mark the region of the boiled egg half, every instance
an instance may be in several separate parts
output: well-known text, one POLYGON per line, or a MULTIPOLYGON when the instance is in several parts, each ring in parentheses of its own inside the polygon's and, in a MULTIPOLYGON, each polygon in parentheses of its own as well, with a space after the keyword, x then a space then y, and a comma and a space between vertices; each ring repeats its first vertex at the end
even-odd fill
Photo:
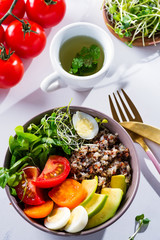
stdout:
POLYGON ((73 119, 72 117, 74 127, 77 133, 81 138, 89 140, 89 139, 93 139, 98 133, 99 129, 98 123, 96 122, 95 118, 90 115, 83 112, 78 111, 73 115, 73 119))

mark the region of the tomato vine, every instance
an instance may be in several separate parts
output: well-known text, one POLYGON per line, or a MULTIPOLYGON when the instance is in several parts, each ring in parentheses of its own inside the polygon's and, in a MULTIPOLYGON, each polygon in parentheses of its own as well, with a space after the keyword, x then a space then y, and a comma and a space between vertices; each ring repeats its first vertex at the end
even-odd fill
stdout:
POLYGON ((11 6, 7 12, 0 20, 0 26, 4 20, 10 15, 11 15, 15 17, 16 17, 16 16, 12 14, 12 11, 16 4, 18 0, 13 0, 13 2, 11 6))

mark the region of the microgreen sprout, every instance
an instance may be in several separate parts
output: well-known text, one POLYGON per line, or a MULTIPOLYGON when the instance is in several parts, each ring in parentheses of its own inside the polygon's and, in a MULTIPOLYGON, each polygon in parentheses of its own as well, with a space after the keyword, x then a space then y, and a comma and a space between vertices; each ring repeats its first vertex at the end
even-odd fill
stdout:
POLYGON ((104 9, 105 7, 111 25, 110 27, 114 30, 116 34, 118 34, 121 38, 125 37, 131 39, 128 43, 130 47, 131 45, 136 39, 141 38, 142 40, 143 46, 145 46, 145 37, 150 38, 152 38, 154 44, 156 44, 156 36, 160 34, 160 2, 156 0, 105 0, 104 9))
POLYGON ((147 225, 149 224, 150 220, 148 218, 144 218, 144 214, 140 214, 142 215, 137 215, 135 218, 136 222, 139 223, 139 224, 136 230, 132 236, 131 237, 130 236, 128 240, 134 240, 135 237, 142 227, 142 226, 147 225))

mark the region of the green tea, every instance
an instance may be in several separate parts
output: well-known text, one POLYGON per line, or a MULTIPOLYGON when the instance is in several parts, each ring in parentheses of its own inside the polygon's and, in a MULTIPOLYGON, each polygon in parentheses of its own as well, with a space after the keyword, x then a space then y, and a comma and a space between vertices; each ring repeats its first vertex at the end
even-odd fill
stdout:
POLYGON ((92 70, 87 72, 83 73, 83 76, 85 76, 93 74, 97 72, 102 68, 104 60, 104 53, 102 48, 99 42, 96 40, 90 37, 86 36, 78 36, 71 38, 65 42, 64 43, 61 48, 60 51, 59 55, 60 61, 62 66, 65 71, 69 72, 71 67, 72 63, 73 60, 82 49, 84 47, 89 48, 93 45, 96 45, 100 50, 100 57, 98 58, 98 62, 96 66, 92 72, 92 70))

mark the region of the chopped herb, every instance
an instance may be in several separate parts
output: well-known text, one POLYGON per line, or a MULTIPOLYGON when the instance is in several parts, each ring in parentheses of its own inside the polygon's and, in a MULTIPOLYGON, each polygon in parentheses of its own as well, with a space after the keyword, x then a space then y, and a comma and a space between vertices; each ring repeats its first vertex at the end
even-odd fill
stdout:
POLYGON ((76 75, 82 76, 86 74, 87 73, 91 73, 96 69, 98 62, 98 60, 100 56, 100 49, 99 47, 95 45, 91 45, 89 48, 85 47, 83 47, 79 53, 78 52, 75 58, 73 58, 73 59, 71 67, 69 71, 69 73, 76 75))
POLYGON ((139 224, 137 229, 134 234, 130 237, 129 238, 128 240, 134 240, 135 237, 142 227, 142 226, 147 225, 149 224, 150 220, 148 218, 144 218, 144 214, 143 214, 136 216, 136 218, 135 219, 138 224, 139 224))

